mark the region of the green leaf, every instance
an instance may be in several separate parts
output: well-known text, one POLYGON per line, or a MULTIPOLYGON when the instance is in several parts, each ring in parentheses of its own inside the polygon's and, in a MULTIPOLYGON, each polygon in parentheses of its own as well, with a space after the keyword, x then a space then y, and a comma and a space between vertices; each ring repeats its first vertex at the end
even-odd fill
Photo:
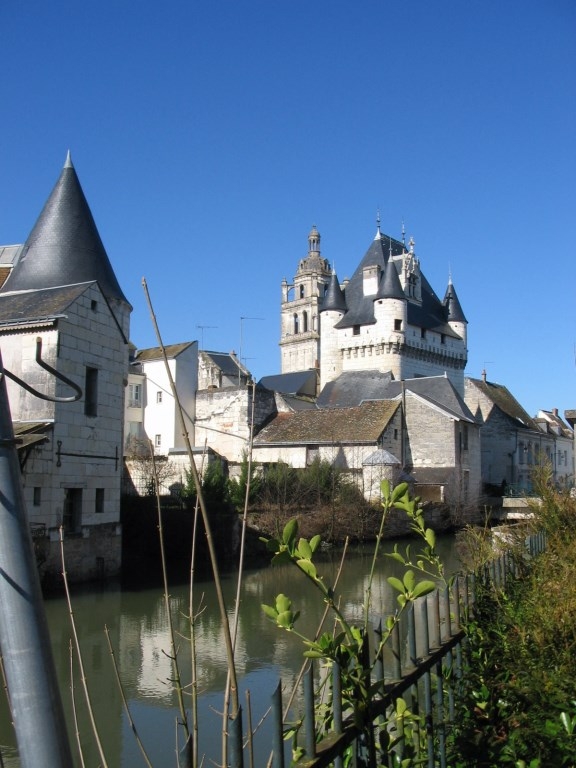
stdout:
POLYGON ((388 582, 393 588, 402 593, 404 593, 405 589, 403 582, 398 579, 399 578, 393 577, 387 577, 388 582))
POLYGON ((286 550, 282 550, 276 554, 275 554, 271 561, 271 564, 276 565, 283 564, 291 561, 290 553, 286 550))
POLYGON ((295 616, 292 611, 288 610, 278 614, 276 621, 277 625, 283 628, 288 629, 292 628, 296 617, 295 616))
POLYGON ((387 557, 389 557, 394 560, 404 565, 406 564, 406 560, 405 559, 399 552, 395 551, 396 552, 389 553, 385 553, 387 557))
POLYGON ((261 607, 265 614, 271 619, 275 622, 278 614, 277 610, 271 606, 263 604, 262 603, 261 607))
POLYGON ((290 609, 292 604, 292 602, 287 596, 282 593, 276 596, 276 610, 281 613, 290 609))
POLYGON ((425 532, 425 540, 432 550, 433 549, 435 548, 436 540, 435 532, 430 528, 427 528, 425 532))
POLYGON ((415 585, 415 574, 412 569, 408 569, 405 573, 403 578, 403 582, 406 592, 413 592, 415 585))
POLYGON ((308 541, 304 538, 300 538, 298 545, 298 552, 301 558, 310 560, 312 557, 312 549, 308 541))
POLYGON ((321 536, 317 533, 310 541, 310 546, 313 553, 316 551, 321 542, 321 536))
POLYGON ((405 495, 408 490, 408 483, 404 482, 396 486, 392 492, 392 495, 391 499, 393 503, 399 500, 405 495))
POLYGON ((388 479, 383 479, 381 482, 380 486, 381 492, 383 499, 388 500, 390 497, 390 483, 388 479))
POLYGON ((311 578, 317 581, 318 580, 316 567, 310 560, 306 559, 297 559, 297 564, 303 572, 307 574, 311 578))
POLYGON ((298 521, 295 519, 291 519, 284 528, 282 538, 283 543, 288 545, 293 543, 297 534, 298 528, 298 521))
POLYGON ((436 585, 434 582, 427 580, 423 580, 416 584, 416 585, 412 592, 412 597, 415 599, 419 597, 423 596, 432 592, 436 589, 436 585))

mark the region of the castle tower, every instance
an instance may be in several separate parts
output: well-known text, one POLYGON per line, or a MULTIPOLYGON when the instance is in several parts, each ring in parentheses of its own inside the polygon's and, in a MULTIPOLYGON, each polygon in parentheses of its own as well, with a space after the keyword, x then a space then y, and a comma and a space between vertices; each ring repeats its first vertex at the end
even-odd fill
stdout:
POLYGON ((344 294, 340 286, 336 273, 333 272, 325 295, 323 304, 320 310, 321 314, 320 378, 320 391, 324 386, 324 384, 338 377, 342 371, 342 359, 338 344, 338 333, 335 326, 342 318, 346 311, 346 303, 344 294))
POLYGON ((443 303, 446 308, 448 324, 463 340, 464 348, 467 349, 467 321, 462 309, 460 302, 457 295, 450 276, 443 303))
POLYGON ((113 312, 124 334, 128 338, 131 307, 121 289, 99 234, 91 212, 68 152, 62 172, 40 214, 8 278, 2 287, 0 293, 42 289, 97 281, 113 312))
POLYGON ((281 326, 281 372, 286 373, 306 370, 318 367, 320 359, 320 311, 331 277, 331 272, 328 261, 320 256, 320 234, 314 225, 308 236, 308 255, 300 261, 293 284, 288 284, 285 278, 282 283, 281 326))

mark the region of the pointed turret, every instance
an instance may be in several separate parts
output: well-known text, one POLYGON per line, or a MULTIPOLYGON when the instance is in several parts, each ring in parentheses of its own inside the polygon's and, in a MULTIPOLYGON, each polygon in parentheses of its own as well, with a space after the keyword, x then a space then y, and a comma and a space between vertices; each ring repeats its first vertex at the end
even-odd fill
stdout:
POLYGON ((341 288, 335 271, 333 272, 325 294, 320 312, 331 311, 346 312, 346 303, 344 294, 341 288))
POLYGON ((443 301, 443 303, 447 311, 447 318, 449 322, 464 323, 468 323, 464 314, 455 289, 452 283, 451 277, 449 277, 449 281, 443 301))
POLYGON ((17 291, 42 289, 87 282, 97 281, 105 297, 113 303, 120 302, 130 307, 120 287, 106 252, 68 152, 62 172, 26 242, 9 278, 1 289, 3 293, 17 291))
POLYGON ((389 258, 380 280, 378 292, 375 299, 395 299, 406 300, 406 296, 402 287, 399 275, 395 265, 393 259, 389 258))

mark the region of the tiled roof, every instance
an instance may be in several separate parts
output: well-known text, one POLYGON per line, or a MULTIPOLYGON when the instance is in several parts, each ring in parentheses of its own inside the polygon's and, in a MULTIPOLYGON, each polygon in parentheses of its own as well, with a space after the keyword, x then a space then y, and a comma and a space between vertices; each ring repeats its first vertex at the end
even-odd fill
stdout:
POLYGON ((45 288, 97 281, 105 297, 127 301, 120 287, 103 245, 74 168, 68 156, 60 176, 30 234, 5 284, 0 291, 36 290, 45 288))
POLYGON ((446 413, 459 420, 473 423, 477 421, 467 405, 446 376, 435 376, 431 377, 422 377, 400 381, 391 381, 386 390, 386 396, 390 398, 400 396, 403 388, 407 392, 412 392, 428 402, 440 408, 446 413))
POLYGON ((466 379, 475 385, 501 412, 524 427, 530 429, 538 429, 536 422, 529 415, 513 396, 505 386, 490 382, 471 378, 466 379))
POLYGON ((379 400, 387 399, 386 390, 391 381, 392 377, 390 372, 382 372, 374 370, 344 372, 335 380, 327 383, 320 394, 317 401, 318 406, 322 408, 334 408, 349 407, 358 405, 364 400, 379 400))
MULTIPOLYGON (((133 362, 138 363, 163 359, 162 351, 160 347, 156 347, 136 351, 133 362)), ((168 345, 164 347, 168 359, 173 359, 179 355, 193 344, 195 342, 186 342, 178 344, 168 345)))
POLYGON ((230 353, 217 352, 204 350, 200 354, 208 357, 214 365, 218 367, 224 375, 237 378, 239 370, 246 375, 249 373, 245 367, 239 364, 239 360, 230 353))
POLYGON ((280 414, 255 437, 255 445, 320 444, 375 444, 394 415, 399 406, 399 402, 382 401, 366 403, 352 408, 314 410, 280 414))
POLYGON ((40 324, 53 321, 57 317, 65 314, 70 305, 86 290, 90 283, 65 286, 40 290, 33 290, 14 293, 0 293, 0 326, 6 326, 40 324))

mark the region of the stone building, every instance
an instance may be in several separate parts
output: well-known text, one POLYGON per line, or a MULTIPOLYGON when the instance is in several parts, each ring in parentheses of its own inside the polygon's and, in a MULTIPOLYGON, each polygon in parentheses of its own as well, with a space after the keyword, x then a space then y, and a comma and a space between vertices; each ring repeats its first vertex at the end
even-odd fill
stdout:
POLYGON ((573 438, 571 431, 558 415, 557 411, 540 411, 538 417, 532 418, 505 386, 488 381, 485 375, 480 379, 466 378, 465 402, 481 424, 481 449, 482 475, 484 483, 494 489, 514 493, 523 493, 531 490, 534 470, 544 464, 550 465, 555 483, 565 486, 572 485, 574 478, 573 438))
POLYGON ((381 232, 379 224, 376 236, 350 279, 341 284, 320 251, 320 235, 315 227, 310 231, 308 256, 300 261, 293 284, 282 281, 281 327, 280 349, 283 374, 316 367, 320 369, 320 389, 344 372, 366 370, 390 371, 396 380, 446 374, 460 394, 464 394, 464 371, 467 359, 467 322, 451 279, 448 284, 443 300, 439 299, 423 274, 412 240, 408 246, 381 232))
POLYGON ((42 400, 14 381, 8 380, 8 392, 15 433, 22 437, 20 453, 25 500, 43 570, 51 574, 61 573, 59 527, 64 529, 67 572, 73 581, 118 573, 121 561, 120 494, 122 467, 124 389, 128 360, 128 344, 131 307, 118 284, 69 155, 59 178, 24 245, 7 249, 11 256, 1 263, 4 282, 0 291, 0 347, 5 368, 35 390, 56 399, 42 400), (81 398, 73 402, 66 401, 73 393, 70 386, 58 377, 65 377, 80 389, 81 398), (39 360, 48 364, 56 374, 46 369, 39 360))

